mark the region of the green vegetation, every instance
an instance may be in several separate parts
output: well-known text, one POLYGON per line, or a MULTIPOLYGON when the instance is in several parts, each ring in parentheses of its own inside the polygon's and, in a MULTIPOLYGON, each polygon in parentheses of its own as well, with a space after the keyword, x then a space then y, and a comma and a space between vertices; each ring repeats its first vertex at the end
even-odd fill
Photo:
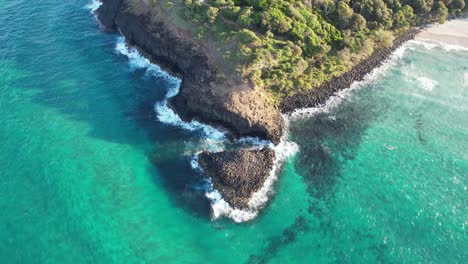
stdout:
POLYGON ((334 76, 338 76, 371 54, 378 47, 391 46, 394 37, 405 32, 410 27, 432 22, 444 22, 449 14, 458 15, 466 8, 466 0, 300 0, 186 0, 179 3, 178 14, 196 30, 196 35, 199 39, 214 43, 217 51, 223 59, 225 71, 233 70, 252 81, 257 87, 267 89, 277 100, 288 94, 312 89, 334 76))

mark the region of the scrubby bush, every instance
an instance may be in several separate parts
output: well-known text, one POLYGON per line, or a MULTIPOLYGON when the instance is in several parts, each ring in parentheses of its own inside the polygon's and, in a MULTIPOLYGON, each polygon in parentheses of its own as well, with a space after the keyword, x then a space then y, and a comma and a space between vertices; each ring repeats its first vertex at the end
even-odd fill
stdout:
POLYGON ((203 0, 184 0, 183 17, 195 24, 197 38, 207 40, 208 37, 222 41, 216 46, 220 51, 220 57, 233 64, 236 70, 254 83, 271 91, 274 98, 280 98, 287 94, 316 87, 334 76, 338 76, 372 54, 374 50, 392 45, 394 37, 413 26, 435 21, 444 22, 449 14, 457 14, 467 9, 466 0, 203 0))

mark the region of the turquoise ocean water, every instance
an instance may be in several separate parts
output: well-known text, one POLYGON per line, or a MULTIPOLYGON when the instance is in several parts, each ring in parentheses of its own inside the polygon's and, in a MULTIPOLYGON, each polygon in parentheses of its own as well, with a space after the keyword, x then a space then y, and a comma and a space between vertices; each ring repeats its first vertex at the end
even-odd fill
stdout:
POLYGON ((190 131, 158 121, 154 108, 155 103, 163 101, 175 83, 162 74, 155 74, 115 50, 120 36, 101 32, 93 15, 85 7, 88 1, 18 0, 0 0, 0 263, 430 263, 466 263, 468 259, 468 194, 468 51, 413 42, 406 45, 372 80, 343 93, 330 101, 326 107, 290 118, 290 140, 299 145, 299 152, 287 160, 274 186, 275 194, 255 219, 240 224, 226 218, 212 219, 212 210, 203 190, 203 178, 189 166, 194 153, 213 144, 200 129, 190 131))

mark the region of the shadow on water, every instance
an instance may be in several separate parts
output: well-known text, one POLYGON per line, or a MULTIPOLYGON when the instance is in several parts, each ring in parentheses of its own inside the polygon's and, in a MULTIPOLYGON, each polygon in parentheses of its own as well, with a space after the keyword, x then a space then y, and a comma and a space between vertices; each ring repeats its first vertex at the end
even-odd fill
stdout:
POLYGON ((301 119, 292 122, 290 128, 293 141, 297 142, 301 149, 295 166, 307 187, 308 194, 316 198, 326 198, 333 193, 333 189, 337 180, 340 176, 343 164, 348 160, 353 160, 357 150, 363 139, 363 135, 370 123, 374 121, 385 107, 380 101, 378 107, 375 101, 365 98, 361 98, 362 90, 354 91, 353 96, 344 100, 340 105, 328 112, 321 112, 309 118, 301 119), (356 99, 360 102, 355 103, 356 99))
POLYGON ((88 10, 83 9, 84 3, 66 2, 53 8, 46 1, 22 8, 12 6, 12 10, 0 11, 0 22, 5 22, 0 31, 6 41, 0 43, 1 61, 9 60, 26 74, 11 83, 11 87, 19 87, 34 91, 31 100, 35 103, 58 111, 68 119, 86 124, 87 136, 114 143, 129 145, 143 150, 154 163, 158 174, 153 174, 155 182, 162 183, 176 206, 183 208, 199 217, 209 218, 210 214, 209 202, 202 191, 196 187, 200 185, 200 176, 190 168, 189 157, 185 143, 196 145, 201 136, 174 127, 168 126, 157 121, 154 109, 155 102, 162 100, 169 87, 166 81, 146 74, 146 70, 132 70, 126 57, 117 55, 114 50, 118 35, 103 33, 88 10), (16 19, 23 16, 18 12, 27 12, 32 14, 28 21, 16 19), (66 27, 61 23, 50 23, 57 20, 68 21, 66 27), (16 28, 17 32, 10 32, 8 28, 16 28), (2 18, 4 12, 9 14, 2 18))
POLYGON ((172 157, 162 157, 154 152, 152 158, 157 167, 160 176, 163 180, 163 183, 168 192, 172 194, 172 198, 176 205, 192 213, 196 216, 209 219, 211 212, 211 208, 210 203, 206 197, 202 188, 200 188, 202 181, 201 175, 198 174, 190 167, 188 157, 177 151, 174 151, 174 155, 170 154, 172 157))
MULTIPOLYGON (((386 103, 381 101, 376 103, 375 99, 368 96, 369 92, 364 90, 355 90, 352 97, 347 98, 336 107, 328 112, 322 112, 310 117, 292 121, 290 125, 291 140, 297 143, 301 147, 296 160, 295 169, 302 179, 306 186, 308 194, 314 199, 309 199, 308 210, 308 215, 304 215, 297 218, 294 224, 283 230, 280 236, 273 236, 266 241, 266 248, 260 253, 251 256, 247 263, 266 263, 276 255, 279 249, 297 241, 298 235, 311 231, 309 218, 319 219, 319 226, 317 230, 325 232, 333 230, 333 222, 327 217, 333 205, 334 188, 342 172, 343 165, 349 160, 353 160, 359 147, 363 140, 364 133, 371 123, 385 113, 386 103)), ((374 85, 365 89, 379 89, 379 85, 374 85)), ((358 234, 358 236, 364 236, 369 234, 358 234)), ((376 256, 382 253, 377 251, 376 256)), ((320 243, 316 246, 320 247, 320 243)))

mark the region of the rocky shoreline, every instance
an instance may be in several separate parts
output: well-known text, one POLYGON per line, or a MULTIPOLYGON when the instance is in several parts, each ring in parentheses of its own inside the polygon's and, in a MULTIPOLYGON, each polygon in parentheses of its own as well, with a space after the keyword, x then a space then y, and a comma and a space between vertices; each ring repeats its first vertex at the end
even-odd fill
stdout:
MULTIPOLYGON (((193 119, 227 130, 235 138, 251 136, 269 140, 275 144, 279 143, 284 131, 284 124, 280 112, 287 113, 299 108, 312 107, 322 104, 337 91, 347 88, 355 81, 362 80, 364 76, 380 65, 394 50, 406 41, 413 38, 419 30, 415 29, 395 39, 393 47, 380 49, 350 71, 310 92, 289 97, 284 100, 279 110, 269 99, 265 92, 260 91, 247 82, 230 79, 219 72, 204 44, 194 38, 189 31, 174 27, 156 14, 144 0, 101 0, 102 4, 96 13, 105 30, 119 31, 131 45, 135 46, 149 59, 182 78, 180 92, 168 103, 185 120, 193 119)), ((211 178, 214 187, 232 207, 240 209, 249 209, 249 200, 253 194, 261 188, 274 166, 275 151, 266 147, 262 149, 241 149, 212 153, 204 152, 199 155, 199 162, 206 175, 211 178)))
POLYGON ((315 107, 324 104, 326 100, 337 92, 347 88, 351 86, 353 82, 362 81, 366 75, 372 72, 376 68, 380 66, 389 56, 389 55, 407 41, 413 39, 421 30, 416 28, 410 30, 394 39, 392 47, 378 49, 368 58, 363 60, 349 71, 338 77, 334 77, 328 82, 309 92, 295 94, 284 99, 280 106, 282 113, 289 113, 301 108, 306 108, 315 107))

